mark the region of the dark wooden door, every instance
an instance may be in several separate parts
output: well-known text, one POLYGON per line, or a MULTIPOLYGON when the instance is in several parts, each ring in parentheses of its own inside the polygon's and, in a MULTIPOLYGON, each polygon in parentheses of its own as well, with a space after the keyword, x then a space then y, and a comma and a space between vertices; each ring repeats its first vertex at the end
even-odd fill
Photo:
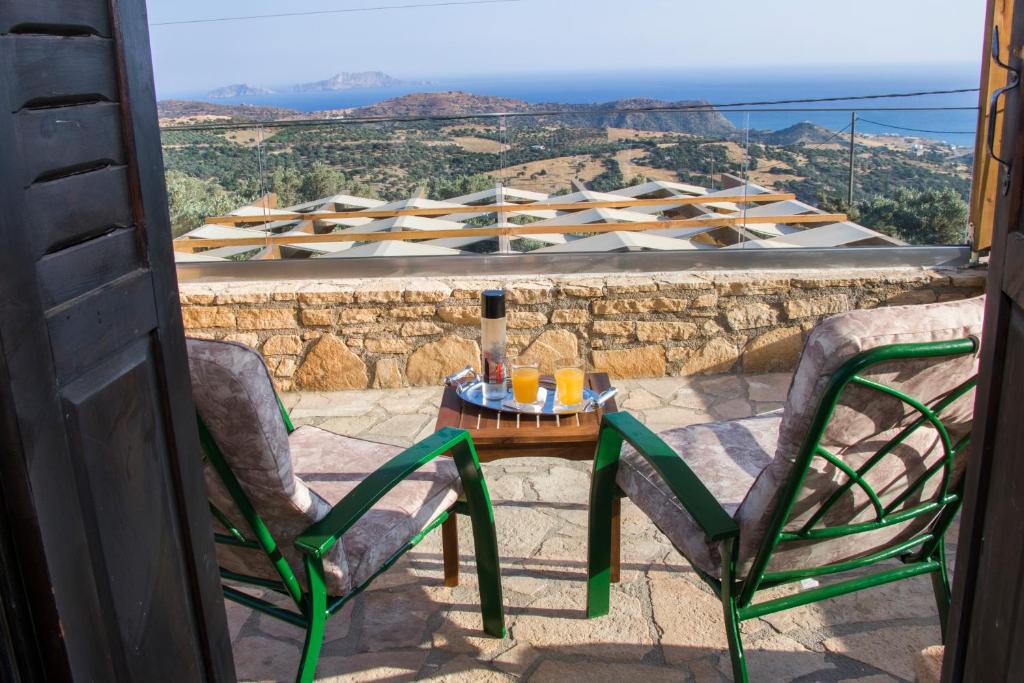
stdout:
MULTIPOLYGON (((1024 671, 1024 215, 1024 120, 1020 88, 1008 92, 1001 101, 1003 125, 999 155, 1012 162, 1007 193, 997 188, 995 223, 987 287, 988 294, 972 457, 968 475, 954 585, 954 608, 951 615, 951 636, 945 657, 944 681, 1019 681, 1024 671)), ((1021 69, 1021 51, 1024 46, 1024 2, 1017 0, 1011 32, 1002 36, 1001 55, 1013 69, 1021 69)))
POLYGON ((234 677, 199 462, 165 196, 144 0, 0 0, 0 571, 0 678, 94 681, 229 680, 234 677))

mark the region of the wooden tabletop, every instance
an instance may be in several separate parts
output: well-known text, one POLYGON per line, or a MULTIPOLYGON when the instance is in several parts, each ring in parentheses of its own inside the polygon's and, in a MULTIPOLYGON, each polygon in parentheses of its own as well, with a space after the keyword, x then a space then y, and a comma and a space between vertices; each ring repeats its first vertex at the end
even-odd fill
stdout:
MULTIPOLYGON (((614 397, 605 403, 604 407, 595 412, 564 416, 540 416, 503 413, 466 403, 460 399, 453 388, 447 387, 443 394, 435 431, 448 426, 470 430, 481 462, 511 457, 556 457, 573 460, 588 460, 593 459, 602 413, 617 411, 614 397)), ((598 394, 612 386, 606 373, 587 373, 587 386, 598 394)))

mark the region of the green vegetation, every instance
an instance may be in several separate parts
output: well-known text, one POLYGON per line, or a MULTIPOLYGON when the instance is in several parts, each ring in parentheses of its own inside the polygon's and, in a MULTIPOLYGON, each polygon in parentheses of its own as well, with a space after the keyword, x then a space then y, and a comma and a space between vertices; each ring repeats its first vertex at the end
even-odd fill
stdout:
MULTIPOLYGON (((752 180, 824 208, 838 207, 848 188, 848 153, 838 146, 799 142, 785 145, 754 143, 745 156, 735 140, 712 139, 684 133, 643 136, 609 136, 608 128, 588 126, 580 119, 575 128, 553 119, 519 120, 506 129, 460 121, 456 126, 436 121, 405 123, 339 124, 226 131, 165 131, 163 140, 174 235, 200 225, 203 216, 226 212, 269 191, 278 193, 280 205, 296 204, 339 192, 395 200, 425 186, 428 197, 438 199, 487 189, 501 177, 510 185, 562 195, 570 190, 570 180, 579 179, 593 190, 606 191, 644 180, 642 176, 625 179, 619 154, 627 154, 633 175, 644 168, 669 170, 681 181, 709 186, 720 173, 744 174, 747 160, 752 180)), ((915 244, 961 243, 966 227, 964 200, 969 192, 969 159, 954 159, 937 146, 920 153, 887 147, 858 145, 852 219, 915 244)))
POLYGON ((878 195, 857 205, 857 221, 874 229, 912 244, 928 245, 945 244, 964 244, 967 240, 968 205, 953 189, 929 189, 917 192, 901 187, 887 196, 878 195))
POLYGON ((166 175, 172 234, 177 237, 201 225, 206 216, 222 214, 233 210, 250 199, 229 191, 212 179, 196 178, 175 170, 169 170, 166 175))

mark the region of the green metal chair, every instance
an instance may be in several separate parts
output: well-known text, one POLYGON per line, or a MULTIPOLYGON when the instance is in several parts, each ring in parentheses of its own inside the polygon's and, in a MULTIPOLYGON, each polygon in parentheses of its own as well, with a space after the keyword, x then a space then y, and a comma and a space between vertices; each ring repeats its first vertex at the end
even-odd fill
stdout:
POLYGON ((620 412, 604 416, 593 472, 588 555, 588 617, 609 613, 612 506, 615 496, 628 496, 669 538, 721 600, 735 681, 749 680, 739 625, 745 620, 918 575, 930 574, 944 633, 950 598, 943 537, 959 508, 971 423, 983 298, 959 302, 850 312, 824 321, 809 336, 783 410, 751 418, 680 428, 655 435, 630 415, 620 412), (768 588, 835 574, 824 586, 758 601, 768 588), (902 563, 877 565, 895 558, 902 563))
MULTIPOLYGON (((491 503, 472 440, 467 431, 446 428, 405 450, 383 444, 345 437, 312 427, 295 428, 277 396, 260 354, 240 344, 188 339, 188 354, 201 444, 206 457, 206 478, 225 597, 306 630, 297 681, 313 681, 327 620, 436 527, 466 513, 472 521, 484 632, 499 639, 505 635, 498 554, 491 503), (294 609, 279 606, 240 588, 271 589, 291 599, 294 609)), ((446 585, 457 583, 457 543, 453 534, 444 542, 446 585)))

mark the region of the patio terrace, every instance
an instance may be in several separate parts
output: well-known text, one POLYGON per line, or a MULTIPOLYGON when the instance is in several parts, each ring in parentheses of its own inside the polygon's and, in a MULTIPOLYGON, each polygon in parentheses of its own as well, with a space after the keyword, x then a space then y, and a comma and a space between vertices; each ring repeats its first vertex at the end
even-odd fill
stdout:
MULTIPOLYGON (((461 586, 449 589, 442 586, 440 532, 432 533, 329 622, 318 672, 319 680, 370 681, 436 680, 451 681, 727 681, 730 671, 720 604, 656 527, 629 502, 623 501, 622 582, 613 587, 611 615, 591 621, 584 618, 586 534, 590 463, 526 457, 483 465, 494 506, 499 542, 509 635, 501 641, 481 637, 476 578, 468 548, 472 547, 469 523, 460 524, 462 559, 461 586)), ((929 579, 924 576, 745 622, 743 628, 752 680, 855 681, 866 683, 914 679, 914 655, 941 640, 929 579)), ((747 416, 779 408, 789 385, 789 373, 618 380, 620 409, 629 410, 655 431, 701 422, 747 416)), ((406 445, 432 432, 441 389, 423 387, 335 392, 290 392, 282 397, 297 424, 314 424, 342 434, 406 445)), ((301 630, 228 601, 227 613, 240 680, 291 680, 296 668, 302 640, 301 630)), ((955 555, 955 529, 946 550, 955 555)))

